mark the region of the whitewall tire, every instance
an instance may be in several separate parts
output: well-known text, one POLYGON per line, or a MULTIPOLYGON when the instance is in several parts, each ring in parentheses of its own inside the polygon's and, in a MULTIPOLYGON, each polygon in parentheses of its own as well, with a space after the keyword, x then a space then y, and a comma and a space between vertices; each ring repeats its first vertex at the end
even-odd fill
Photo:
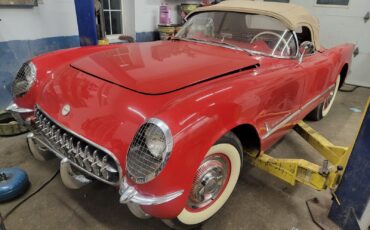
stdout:
POLYGON ((340 76, 338 76, 335 86, 334 91, 331 92, 329 96, 323 103, 322 113, 322 117, 324 117, 328 114, 331 109, 333 104, 339 88, 340 82, 340 76))
POLYGON ((327 116, 330 111, 332 107, 336 96, 339 89, 339 87, 341 79, 340 74, 337 78, 335 85, 333 89, 324 101, 321 103, 312 111, 307 115, 307 118, 314 121, 318 121, 322 119, 326 116, 327 116))
POLYGON ((232 133, 228 133, 209 149, 198 169, 194 179, 193 185, 186 206, 176 218, 171 220, 163 220, 166 224, 175 229, 187 229, 194 228, 214 215, 227 201, 235 187, 239 176, 242 164, 242 148, 239 139, 232 133))

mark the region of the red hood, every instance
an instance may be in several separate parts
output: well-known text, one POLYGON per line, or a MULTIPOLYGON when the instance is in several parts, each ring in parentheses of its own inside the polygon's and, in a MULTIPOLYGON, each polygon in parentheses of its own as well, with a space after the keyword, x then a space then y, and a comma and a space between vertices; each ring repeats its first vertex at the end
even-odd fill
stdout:
POLYGON ((183 41, 161 41, 157 42, 127 44, 112 49, 101 51, 87 55, 72 63, 72 67, 96 77, 135 91, 147 94, 161 94, 173 91, 213 78, 222 76, 234 71, 238 71, 259 64, 256 59, 243 52, 215 46, 183 41))

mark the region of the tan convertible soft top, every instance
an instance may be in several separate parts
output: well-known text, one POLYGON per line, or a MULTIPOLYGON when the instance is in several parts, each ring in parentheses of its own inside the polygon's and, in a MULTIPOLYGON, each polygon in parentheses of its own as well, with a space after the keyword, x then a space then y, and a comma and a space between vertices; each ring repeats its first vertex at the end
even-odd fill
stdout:
POLYGON ((319 32, 319 24, 318 20, 309 13, 304 7, 297 5, 289 3, 265 2, 245 0, 230 0, 228 1, 224 1, 218 4, 206 7, 202 7, 197 9, 190 14, 193 14, 198 12, 211 11, 227 11, 248 13, 264 15, 273 17, 279 20, 287 26, 290 30, 296 30, 303 26, 307 27, 311 30, 312 36, 312 40, 316 48, 316 49, 320 49, 319 32))

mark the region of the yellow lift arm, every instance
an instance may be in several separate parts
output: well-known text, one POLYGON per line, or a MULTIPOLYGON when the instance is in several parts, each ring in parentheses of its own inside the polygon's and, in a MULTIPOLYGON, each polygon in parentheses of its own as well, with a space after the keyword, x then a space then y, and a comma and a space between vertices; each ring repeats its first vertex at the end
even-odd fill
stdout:
POLYGON ((294 130, 302 137, 326 159, 322 166, 313 163, 303 159, 281 159, 272 157, 262 152, 257 156, 249 155, 248 160, 251 164, 287 182, 292 185, 295 185, 297 181, 309 186, 316 190, 335 189, 339 183, 349 158, 350 152, 348 148, 334 145, 305 123, 302 121, 295 126, 294 130))

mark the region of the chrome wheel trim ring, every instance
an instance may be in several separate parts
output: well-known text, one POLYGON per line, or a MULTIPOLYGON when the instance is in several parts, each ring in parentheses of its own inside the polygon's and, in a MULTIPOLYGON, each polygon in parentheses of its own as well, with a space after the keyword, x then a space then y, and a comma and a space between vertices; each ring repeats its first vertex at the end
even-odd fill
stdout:
POLYGON ((187 203, 187 210, 194 212, 200 211, 206 208, 216 201, 226 186, 230 175, 231 166, 229 160, 226 155, 220 154, 213 154, 204 159, 197 171, 190 194, 189 199, 187 203))

